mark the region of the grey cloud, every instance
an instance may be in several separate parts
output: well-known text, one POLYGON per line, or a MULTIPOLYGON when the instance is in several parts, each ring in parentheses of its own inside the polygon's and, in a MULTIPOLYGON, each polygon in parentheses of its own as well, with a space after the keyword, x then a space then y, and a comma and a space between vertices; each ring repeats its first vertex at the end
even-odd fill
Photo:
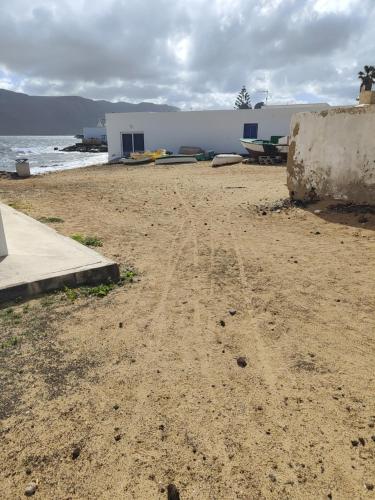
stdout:
POLYGON ((14 88, 34 94, 77 94, 92 98, 131 101, 152 100, 192 108, 232 106, 234 95, 244 83, 253 94, 261 88, 269 88, 274 102, 307 98, 339 102, 352 101, 357 91, 356 73, 365 64, 374 64, 374 43, 372 29, 375 19, 375 4, 370 0, 353 1, 350 9, 336 12, 319 12, 313 9, 314 0, 284 0, 273 7, 269 2, 267 11, 262 10, 266 4, 261 0, 230 2, 210 0, 137 0, 111 0, 75 2, 71 0, 34 0, 32 5, 24 0, 14 0, 0 5, 0 65, 14 81, 14 88), (185 40, 186 47, 178 49, 180 40, 185 40))

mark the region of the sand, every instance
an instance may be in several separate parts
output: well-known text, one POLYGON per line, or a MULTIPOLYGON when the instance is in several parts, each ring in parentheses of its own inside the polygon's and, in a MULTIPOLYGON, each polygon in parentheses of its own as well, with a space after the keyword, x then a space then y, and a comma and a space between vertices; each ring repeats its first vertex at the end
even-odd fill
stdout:
POLYGON ((347 499, 372 498, 375 494, 375 403, 374 399, 375 323, 375 214, 366 215, 367 222, 359 222, 360 214, 338 214, 322 205, 273 211, 256 208, 287 197, 285 168, 234 165, 215 170, 202 163, 192 166, 127 168, 118 166, 86 168, 17 181, 0 179, 0 198, 34 217, 60 217, 65 222, 49 224, 63 234, 96 235, 104 241, 100 253, 138 272, 135 282, 114 289, 105 298, 81 297, 73 301, 61 292, 0 310, 0 440, 0 498, 21 498, 29 481, 38 481, 35 498, 52 499, 167 499, 167 485, 174 482, 184 499, 347 499), (245 357, 246 367, 237 364, 238 357, 245 357))

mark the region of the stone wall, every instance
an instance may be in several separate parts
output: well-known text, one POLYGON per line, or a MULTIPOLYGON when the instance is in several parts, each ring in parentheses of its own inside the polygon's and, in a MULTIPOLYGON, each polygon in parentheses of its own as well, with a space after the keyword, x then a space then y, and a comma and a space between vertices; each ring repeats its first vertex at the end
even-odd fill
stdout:
POLYGON ((334 108, 318 112, 299 113, 293 116, 291 124, 291 138, 287 169, 287 183, 291 198, 297 200, 305 200, 331 198, 342 199, 358 203, 375 203, 375 106, 361 106, 334 108))

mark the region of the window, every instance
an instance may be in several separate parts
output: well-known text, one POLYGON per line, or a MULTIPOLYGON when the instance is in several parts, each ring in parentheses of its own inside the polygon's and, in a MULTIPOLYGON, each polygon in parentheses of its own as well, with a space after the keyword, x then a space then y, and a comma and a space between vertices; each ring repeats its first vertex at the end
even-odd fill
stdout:
POLYGON ((258 135, 258 123, 246 123, 244 124, 243 133, 243 138, 256 139, 257 139, 258 135))

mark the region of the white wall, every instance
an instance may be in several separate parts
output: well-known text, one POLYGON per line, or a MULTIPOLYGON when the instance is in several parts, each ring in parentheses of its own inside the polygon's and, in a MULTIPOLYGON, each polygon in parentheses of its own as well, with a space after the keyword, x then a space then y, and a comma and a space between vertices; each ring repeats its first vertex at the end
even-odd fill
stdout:
POLYGON ((349 201, 357 202, 374 203, 375 199, 375 106, 362 106, 358 107, 334 108, 318 113, 302 113, 294 116, 291 125, 291 140, 288 159, 288 187, 292 197, 301 200, 307 200, 316 197, 320 199, 329 198, 345 199, 349 201))
POLYGON ((320 110, 328 108, 329 104, 315 104, 311 105, 270 106, 257 110, 231 110, 209 111, 168 112, 146 113, 142 112, 134 113, 112 113, 106 114, 106 123, 109 153, 109 159, 122 156, 121 133, 138 132, 144 133, 145 145, 145 150, 153 150, 163 148, 177 153, 181 146, 196 146, 206 150, 213 150, 218 153, 223 152, 230 152, 247 153, 238 140, 243 137, 243 123, 258 123, 258 138, 269 139, 271 135, 285 136, 289 133, 290 121, 293 114, 300 111, 315 110, 320 110))
POLYGON ((107 135, 106 127, 84 127, 83 130, 83 135, 85 139, 98 139, 102 140, 103 136, 107 135))

